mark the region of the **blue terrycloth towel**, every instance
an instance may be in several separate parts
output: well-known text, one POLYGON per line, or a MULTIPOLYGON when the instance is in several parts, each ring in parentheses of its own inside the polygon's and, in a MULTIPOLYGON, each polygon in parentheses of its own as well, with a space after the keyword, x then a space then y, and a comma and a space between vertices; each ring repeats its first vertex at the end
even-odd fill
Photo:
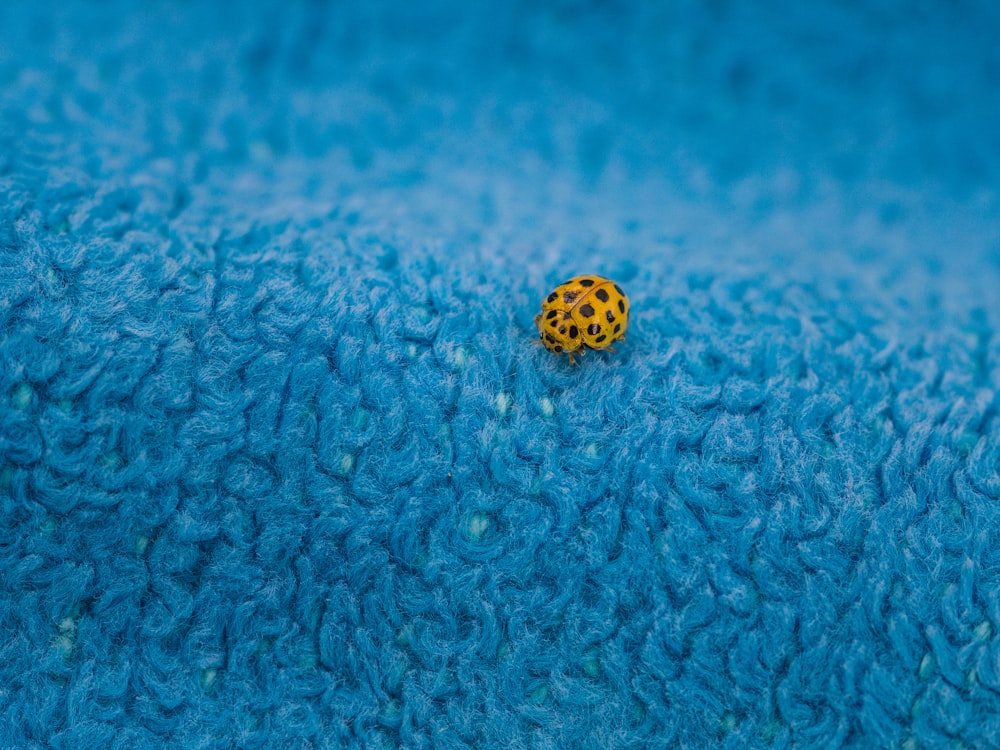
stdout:
POLYGON ((1000 6, 991 0, 488 2, 169 2, 8 0, 0 5, 0 748, 1000 748, 1000 6), (632 326, 616 353, 590 352, 573 366, 537 345, 533 319, 550 288, 582 272, 610 276, 631 295, 632 326))

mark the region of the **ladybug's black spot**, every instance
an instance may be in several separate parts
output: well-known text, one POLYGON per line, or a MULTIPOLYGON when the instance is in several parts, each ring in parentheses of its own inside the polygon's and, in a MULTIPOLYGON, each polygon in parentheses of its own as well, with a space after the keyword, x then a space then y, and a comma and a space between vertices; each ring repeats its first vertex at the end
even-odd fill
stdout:
POLYGON ((551 344, 555 344, 555 339, 551 334, 547 333, 546 333, 544 338, 551 344))
POLYGON ((558 295, 556 292, 552 292, 547 298, 547 302, 551 303, 556 301, 557 297, 558 299, 558 295))
POLYGON ((615 318, 611 310, 610 309, 606 311, 606 317, 609 323, 613 323, 615 322, 615 318))
POLYGON ((558 330, 561 335, 565 335, 566 331, 566 327, 564 326, 560 326, 558 330))
POLYGON ((557 316, 557 314, 558 314, 556 310, 551 310, 547 313, 546 317, 547 319, 551 319, 557 316))
POLYGON ((596 323, 592 323, 592 324, 588 326, 587 330, 590 335, 596 335, 601 332, 601 328, 600 324, 596 323))
POLYGON ((563 298, 564 302, 568 304, 572 304, 576 300, 579 295, 577 291, 573 290, 569 290, 563 294, 563 298))
POLYGON ((620 296, 625 297, 625 293, 619 285, 615 284, 613 286, 620 296))
POLYGON ((564 320, 569 320, 571 317, 571 313, 567 311, 568 312, 564 312, 563 317, 564 320))
POLYGON ((619 311, 623 314, 625 313, 625 303, 623 299, 619 299, 618 304, 619 311))
POLYGON ((578 329, 576 325, 569 327, 569 337, 574 340, 580 334, 578 329))
POLYGON ((614 329, 614 333, 616 334, 620 332, 621 328, 621 324, 616 324, 614 329))
POLYGON ((609 295, 606 289, 601 288, 596 290, 594 294, 601 302, 607 302, 609 299, 609 295))
POLYGON ((553 350, 556 353, 562 353, 563 351, 563 347, 559 345, 556 345, 553 350))
POLYGON ((550 322, 550 327, 554 328, 558 326, 558 321, 554 320, 550 322))
POLYGON ((592 317, 595 312, 593 307, 588 303, 583 305, 579 309, 580 314, 585 317, 592 317))
POLYGON ((586 287, 590 287, 594 284, 594 280, 589 278, 584 278, 579 281, 580 286, 586 287))
POLYGON ((606 335, 600 335, 602 336, 598 336, 595 340, 595 343, 601 343, 606 339, 606 335))

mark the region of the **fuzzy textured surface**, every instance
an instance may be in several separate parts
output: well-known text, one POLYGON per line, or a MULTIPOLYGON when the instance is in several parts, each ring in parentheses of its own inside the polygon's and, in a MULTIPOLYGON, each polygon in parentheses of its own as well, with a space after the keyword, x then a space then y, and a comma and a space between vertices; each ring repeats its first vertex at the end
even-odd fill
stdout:
POLYGON ((1000 6, 990 0, 535 3, 82 2, 0 3, 0 748, 281 748, 1000 747, 1000 338, 1000 46, 1000 6), (584 271, 614 277, 632 296, 633 327, 617 354, 592 353, 572 367, 535 345, 532 317, 551 286, 584 271))

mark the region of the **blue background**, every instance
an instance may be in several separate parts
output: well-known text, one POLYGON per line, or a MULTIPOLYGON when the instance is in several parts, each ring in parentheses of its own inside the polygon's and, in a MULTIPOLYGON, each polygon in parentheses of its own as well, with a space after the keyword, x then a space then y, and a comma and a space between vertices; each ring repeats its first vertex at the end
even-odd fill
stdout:
POLYGON ((19 747, 730 747, 986 747, 1000 744, 1000 424, 997 419, 1000 354, 1000 7, 991 2, 699 2, 321 3, 13 2, 0 5, 0 745, 19 747), (571 366, 534 345, 533 317, 549 288, 580 272, 607 274, 627 288, 634 306, 627 343, 571 366))

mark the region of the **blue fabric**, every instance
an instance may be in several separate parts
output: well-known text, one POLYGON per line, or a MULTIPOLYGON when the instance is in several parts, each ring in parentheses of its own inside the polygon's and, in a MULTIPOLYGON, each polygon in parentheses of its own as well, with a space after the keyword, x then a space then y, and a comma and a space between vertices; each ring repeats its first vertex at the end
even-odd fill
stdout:
POLYGON ((990 0, 701 2, 239 3, 8 0, 0 5, 0 746, 25 748, 268 747, 281 748, 1000 747, 1000 343, 1000 46, 1000 6, 990 0), (633 318, 626 343, 571 366, 534 343, 533 315, 550 287, 585 271, 614 277, 631 295, 633 318))

